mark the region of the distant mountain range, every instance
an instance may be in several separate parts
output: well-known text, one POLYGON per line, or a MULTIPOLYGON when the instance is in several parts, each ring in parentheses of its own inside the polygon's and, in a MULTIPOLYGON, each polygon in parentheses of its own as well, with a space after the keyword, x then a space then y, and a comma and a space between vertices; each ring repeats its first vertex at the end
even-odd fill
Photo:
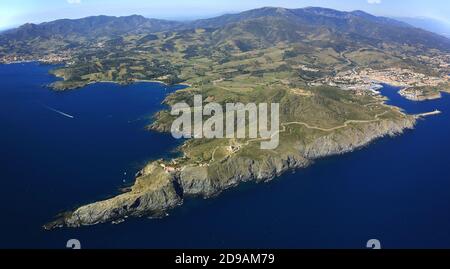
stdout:
POLYGON ((396 18, 397 20, 402 21, 411 25, 415 27, 421 28, 444 36, 448 38, 450 38, 450 24, 439 20, 430 18, 423 17, 420 17, 416 18, 396 18))
POLYGON ((88 42, 98 42, 104 40, 132 34, 149 34, 166 31, 180 31, 201 28, 209 29, 213 32, 212 43, 219 44, 231 40, 241 40, 237 42, 243 44, 242 48, 250 49, 256 46, 266 47, 278 42, 314 42, 318 46, 331 44, 338 51, 339 47, 354 46, 361 44, 379 47, 383 44, 409 45, 421 49, 435 48, 445 51, 450 51, 450 40, 434 33, 413 27, 405 22, 384 17, 377 17, 361 11, 345 12, 322 8, 313 8, 291 9, 266 7, 235 14, 223 15, 215 18, 184 22, 150 19, 136 15, 125 17, 96 16, 73 20, 66 19, 40 24, 26 24, 18 28, 4 32, 0 36, 0 44, 3 48, 3 52, 14 52, 18 53, 35 52, 50 47, 57 50, 71 48, 84 45, 88 42))
MULTIPOLYGON (((212 197, 242 182, 265 182, 291 169, 307 166, 318 158, 352 151, 380 137, 397 134, 414 126, 416 118, 390 106, 384 105, 382 99, 373 92, 373 80, 402 86, 407 85, 411 94, 436 97, 441 89, 448 89, 450 39, 393 19, 374 16, 361 11, 345 12, 321 8, 286 9, 282 8, 261 8, 240 13, 188 22, 179 22, 147 19, 141 16, 119 17, 93 17, 76 20, 63 20, 37 25, 26 25, 2 35, 0 52, 13 54, 11 62, 17 62, 15 54, 50 55, 57 59, 60 55, 67 56, 67 63, 51 71, 60 78, 50 86, 56 90, 71 90, 101 81, 115 82, 125 84, 141 81, 159 81, 169 84, 184 82, 191 87, 170 94, 164 101, 169 106, 182 102, 192 105, 196 95, 202 95, 205 103, 214 102, 224 106, 228 103, 280 103, 280 109, 280 146, 273 150, 261 150, 257 139, 194 139, 186 141, 180 149, 182 158, 151 162, 137 176, 136 184, 129 191, 111 199, 81 207, 46 225, 47 229, 64 226, 76 227, 114 221, 119 222, 134 216, 165 216, 168 210, 180 205, 186 196, 212 197)), ((158 131, 171 131, 174 119, 168 109, 157 113, 150 129, 158 131)))
POLYGON ((137 15, 122 17, 105 16, 101 15, 79 19, 65 19, 39 24, 34 24, 28 23, 17 28, 3 32, 7 37, 17 39, 48 38, 52 38, 63 37, 67 38, 80 37, 97 38, 105 36, 110 36, 121 35, 127 33, 154 32, 169 30, 184 25, 179 22, 154 19, 150 19, 137 15))

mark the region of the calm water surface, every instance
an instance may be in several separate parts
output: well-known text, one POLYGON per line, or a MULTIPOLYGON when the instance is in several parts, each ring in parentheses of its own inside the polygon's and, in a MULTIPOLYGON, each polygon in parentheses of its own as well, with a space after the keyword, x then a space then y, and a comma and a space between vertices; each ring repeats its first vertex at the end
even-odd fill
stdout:
POLYGON ((64 229, 48 232, 42 230, 41 226, 63 210, 117 194, 119 188, 132 184, 134 174, 149 160, 170 156, 178 144, 170 135, 144 131, 151 115, 162 108, 161 102, 167 94, 182 86, 168 87, 153 83, 143 83, 127 86, 103 83, 95 84, 79 90, 60 93, 53 92, 42 86, 56 79, 47 73, 51 67, 33 64, 0 65, 0 213, 0 248, 64 248, 68 239, 75 238, 81 241, 84 248, 356 248, 364 248, 368 239, 378 238, 386 248, 450 247, 450 180, 448 164, 450 159, 450 95, 439 100, 418 103, 408 101, 399 96, 396 88, 386 86, 381 92, 390 98, 390 103, 401 107, 411 114, 441 109, 443 114, 420 121, 416 129, 398 137, 382 139, 363 149, 353 153, 319 160, 312 167, 287 174, 268 184, 247 184, 211 200, 189 199, 184 206, 171 212, 171 216, 162 220, 134 219, 119 225, 108 224, 78 229, 64 229), (70 118, 56 111, 75 117, 70 118))

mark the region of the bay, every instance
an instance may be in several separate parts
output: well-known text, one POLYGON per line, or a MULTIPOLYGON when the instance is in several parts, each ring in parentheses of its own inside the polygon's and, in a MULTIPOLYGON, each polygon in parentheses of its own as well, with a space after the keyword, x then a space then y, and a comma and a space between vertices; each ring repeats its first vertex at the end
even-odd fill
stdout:
POLYGON ((43 230, 42 226, 63 210, 118 194, 120 188, 131 185, 134 175, 147 161, 172 155, 179 143, 169 135, 146 131, 145 127, 151 120, 151 115, 164 107, 160 104, 167 94, 183 86, 169 87, 155 83, 141 83, 125 86, 109 83, 96 83, 79 90, 57 93, 43 87, 56 79, 47 73, 53 67, 32 63, 24 64, 0 65, 0 183, 0 248, 64 248, 68 239, 79 239, 84 248, 364 248, 368 239, 380 239, 383 248, 450 248, 450 177, 447 169, 450 156, 450 96, 446 93, 441 100, 422 102, 411 102, 398 95, 398 89, 387 85, 382 90, 382 94, 390 98, 389 103, 400 107, 413 114, 440 109, 443 113, 420 121, 415 129, 397 137, 381 139, 353 153, 318 160, 311 167, 287 174, 267 184, 245 184, 211 200, 187 199, 183 207, 173 210, 168 218, 160 219, 131 219, 119 225, 108 224, 76 229, 43 230))

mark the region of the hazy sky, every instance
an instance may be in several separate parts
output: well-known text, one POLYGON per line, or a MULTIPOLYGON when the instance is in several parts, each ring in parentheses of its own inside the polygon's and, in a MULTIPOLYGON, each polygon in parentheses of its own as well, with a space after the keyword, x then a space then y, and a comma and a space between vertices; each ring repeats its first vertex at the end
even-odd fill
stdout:
POLYGON ((273 6, 291 8, 298 8, 310 6, 317 6, 349 11, 359 9, 378 15, 402 17, 429 17, 443 20, 450 24, 450 3, 446 0, 278 0, 156 0, 0 0, 0 29, 16 26, 28 22, 36 23, 64 18, 77 18, 95 15, 124 15, 139 14, 148 17, 182 20, 219 15, 224 13, 235 12, 266 6, 273 6))

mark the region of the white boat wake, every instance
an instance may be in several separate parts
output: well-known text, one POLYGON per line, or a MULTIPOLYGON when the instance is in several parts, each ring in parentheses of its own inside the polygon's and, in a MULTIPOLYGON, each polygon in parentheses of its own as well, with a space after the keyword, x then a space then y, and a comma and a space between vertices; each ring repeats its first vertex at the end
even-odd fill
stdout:
POLYGON ((68 118, 74 119, 75 117, 73 116, 58 110, 45 105, 44 104, 45 109, 46 107, 47 109, 57 113, 68 118))

